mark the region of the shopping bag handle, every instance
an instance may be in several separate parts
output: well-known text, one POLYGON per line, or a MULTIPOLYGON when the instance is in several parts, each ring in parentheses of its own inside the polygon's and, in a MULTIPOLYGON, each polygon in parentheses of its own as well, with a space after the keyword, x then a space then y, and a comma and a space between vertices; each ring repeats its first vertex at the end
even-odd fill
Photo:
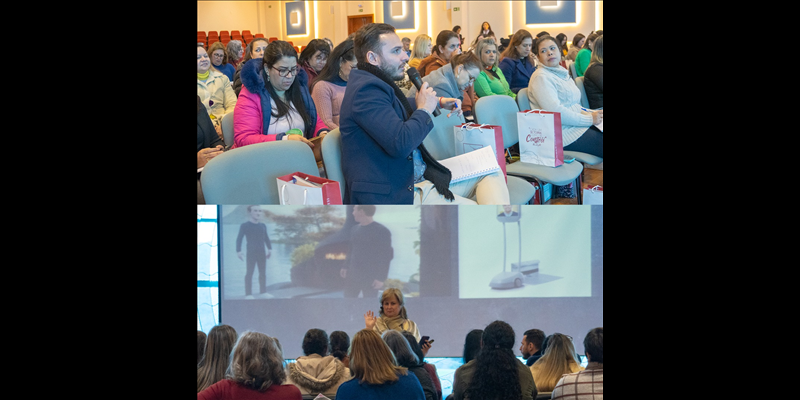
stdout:
POLYGON ((530 110, 524 111, 523 113, 527 114, 534 113, 538 114, 543 117, 545 116, 541 113, 544 112, 546 112, 546 110, 540 109, 532 109, 530 110))
MULTIPOLYGON (((286 184, 281 187, 280 200, 280 205, 287 205, 285 195, 285 187, 287 186, 286 184)), ((303 194, 303 204, 301 205, 307 205, 307 193, 308 189, 304 189, 303 194)))

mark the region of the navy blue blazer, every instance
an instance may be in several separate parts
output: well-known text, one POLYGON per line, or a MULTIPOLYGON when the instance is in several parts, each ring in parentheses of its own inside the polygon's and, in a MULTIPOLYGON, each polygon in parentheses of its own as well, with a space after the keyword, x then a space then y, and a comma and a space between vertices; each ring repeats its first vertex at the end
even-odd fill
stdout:
POLYGON ((350 74, 340 111, 340 124, 342 155, 342 168, 345 181, 344 204, 413 204, 413 150, 419 146, 433 127, 433 121, 427 112, 416 109, 414 98, 408 99, 414 111, 409 119, 405 120, 406 111, 390 85, 368 72, 354 69, 350 74))
POLYGON ((521 60, 507 57, 500 61, 498 66, 501 70, 510 87, 511 91, 516 94, 522 88, 528 87, 532 73, 536 70, 536 66, 527 61, 524 65, 521 60))

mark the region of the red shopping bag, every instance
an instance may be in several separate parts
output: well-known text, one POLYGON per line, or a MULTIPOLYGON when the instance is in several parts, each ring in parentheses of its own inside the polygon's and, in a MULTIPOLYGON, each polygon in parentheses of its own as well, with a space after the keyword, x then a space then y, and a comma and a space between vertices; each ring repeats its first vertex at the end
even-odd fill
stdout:
POLYGON ((342 205, 341 190, 338 182, 331 180, 306 174, 299 172, 295 172, 277 178, 277 182, 280 200, 281 205, 291 204, 292 205, 342 205))

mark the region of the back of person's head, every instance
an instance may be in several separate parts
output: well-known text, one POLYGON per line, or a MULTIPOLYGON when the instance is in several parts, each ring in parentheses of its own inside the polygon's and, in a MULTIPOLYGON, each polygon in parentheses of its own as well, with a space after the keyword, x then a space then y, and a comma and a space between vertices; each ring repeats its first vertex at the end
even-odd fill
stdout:
POLYGON ((525 330, 524 335, 528 343, 532 343, 538 349, 543 351, 543 342, 546 336, 542 330, 538 329, 530 329, 526 331, 525 330))
POLYGON ((312 56, 318 51, 327 58, 330 55, 331 51, 330 45, 323 39, 312 39, 307 45, 301 52, 299 56, 299 63, 303 64, 304 62, 309 61, 312 56))
POLYGON ((200 362, 198 367, 197 388, 198 392, 225 378, 225 372, 229 365, 229 358, 237 340, 237 334, 234 328, 228 325, 222 324, 213 327, 208 334, 204 355, 200 362))
POLYGON ((237 40, 230 40, 226 46, 226 50, 228 57, 229 62, 234 61, 239 61, 239 53, 243 49, 241 41, 237 40))
POLYGON ((328 335, 324 330, 313 328, 307 331, 303 339, 302 348, 305 355, 308 356, 312 354, 317 354, 323 357, 327 355, 328 347, 328 335))
POLYGON ((386 288, 382 294, 380 301, 380 316, 384 316, 383 303, 387 300, 394 299, 399 303, 400 307, 400 311, 399 316, 403 318, 407 319, 407 313, 404 304, 404 297, 401 290, 396 288, 386 288))
POLYGON ((355 334, 353 338, 350 350, 350 369, 352 374, 360 383, 377 384, 383 384, 389 382, 393 382, 398 380, 398 374, 407 375, 407 369, 403 367, 398 366, 395 358, 388 346, 381 338, 379 334, 373 330, 369 329, 362 329, 355 334))
MULTIPOLYGON (((521 57, 518 50, 517 51, 517 46, 520 46, 525 39, 531 39, 531 45, 533 45, 533 37, 529 31, 525 29, 520 29, 513 34, 510 40, 509 44, 497 60, 501 60, 506 57, 509 57, 513 59, 520 59, 521 57)), ((534 53, 532 50, 529 54, 529 57, 533 57, 534 53)))
POLYGON ((198 329, 197 334, 197 363, 199 364, 203 356, 207 339, 207 334, 204 332, 198 329))
POLYGON ((403 336, 408 342, 411 349, 417 357, 420 364, 424 364, 424 355, 419 344, 416 339, 412 333, 407 331, 401 332, 403 336))
POLYGON ((603 64, 603 36, 601 35, 596 39, 595 39, 590 60, 590 64, 603 64))
POLYGON ((603 327, 598 327, 589 331, 583 341, 585 351, 591 362, 603 363, 603 327))
POLYGON ((248 388, 262 392, 267 390, 273 384, 281 385, 286 378, 283 366, 283 359, 281 353, 272 338, 262 333, 247 330, 239 339, 231 357, 231 362, 226 377, 231 380, 248 388))
POLYGON ((313 92, 313 89, 316 83, 323 80, 330 82, 334 80, 339 74, 341 66, 343 62, 351 62, 356 61, 354 50, 354 42, 350 39, 346 39, 335 47, 330 53, 325 65, 314 80, 310 85, 310 91, 313 92))
POLYGON ((484 329, 482 337, 482 347, 475 359, 475 372, 467 390, 469 398, 490 400, 522 400, 521 386, 519 381, 518 368, 519 361, 515 356, 512 349, 515 343, 515 335, 512 327, 505 322, 497 320, 491 323, 484 329))
POLYGON ((548 36, 550 35, 550 33, 546 31, 542 31, 540 32, 536 35, 537 37, 548 36))
POLYGON ((349 336, 346 332, 340 331, 333 331, 329 336, 329 341, 330 345, 329 350, 331 355, 342 361, 346 355, 347 356, 350 345, 350 340, 349 336))
POLYGON ((577 359, 572 340, 569 336, 559 333, 554 333, 548 337, 548 343, 543 355, 533 365, 537 365, 538 373, 535 378, 535 382, 538 389, 543 392, 552 391, 559 379, 565 374, 571 373, 573 368, 579 364, 579 360, 577 359))
POLYGON ((471 69, 476 69, 479 71, 483 69, 482 63, 479 57, 475 53, 467 51, 457 55, 452 56, 450 63, 454 73, 458 65, 464 65, 464 68, 471 69))
MULTIPOLYGON (((219 50, 223 50, 223 59, 219 65, 224 65, 228 63, 229 57, 224 44, 221 42, 215 42, 209 46, 207 52, 209 56, 213 61, 213 55, 214 51, 219 50)), ((212 61, 212 67, 214 65, 212 61)))
POLYGON ((411 58, 417 58, 421 59, 426 57, 427 49, 428 45, 432 45, 432 38, 425 34, 420 34, 415 38, 414 43, 412 50, 411 58))
POLYGON ((383 333, 382 338, 395 355, 395 358, 398 365, 408 368, 416 366, 420 364, 420 361, 412 349, 407 339, 398 331, 389 329, 383 333))
POLYGON ((447 47, 447 42, 452 38, 458 38, 457 34, 451 30, 442 30, 437 36, 436 40, 436 44, 432 50, 438 54, 442 53, 440 45, 442 49, 447 47))
POLYGON ((483 330, 479 329, 472 329, 466 336, 462 355, 463 359, 463 363, 465 364, 475 358, 481 349, 481 339, 483 334, 483 330))
POLYGON ((369 63, 368 58, 368 53, 372 52, 379 56, 382 47, 380 35, 391 33, 395 33, 395 28, 389 24, 381 23, 371 23, 361 27, 355 32, 354 43, 356 58, 359 63, 369 63))

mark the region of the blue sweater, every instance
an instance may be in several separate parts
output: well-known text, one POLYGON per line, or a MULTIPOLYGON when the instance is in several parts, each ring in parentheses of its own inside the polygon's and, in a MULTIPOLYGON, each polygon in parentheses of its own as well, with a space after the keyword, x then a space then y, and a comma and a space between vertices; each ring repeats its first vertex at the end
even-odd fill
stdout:
POLYGON ((527 58, 523 59, 516 59, 505 57, 500 62, 498 66, 502 72, 509 85, 511 91, 516 94, 522 87, 528 87, 531 75, 535 71, 536 67, 527 58))
POLYGON ((399 375, 399 380, 395 382, 379 385, 372 385, 364 383, 359 383, 359 379, 353 379, 341 384, 337 391, 336 400, 372 400, 376 399, 385 400, 425 400, 425 396, 421 385, 418 379, 414 374, 409 372, 407 375, 399 375))

